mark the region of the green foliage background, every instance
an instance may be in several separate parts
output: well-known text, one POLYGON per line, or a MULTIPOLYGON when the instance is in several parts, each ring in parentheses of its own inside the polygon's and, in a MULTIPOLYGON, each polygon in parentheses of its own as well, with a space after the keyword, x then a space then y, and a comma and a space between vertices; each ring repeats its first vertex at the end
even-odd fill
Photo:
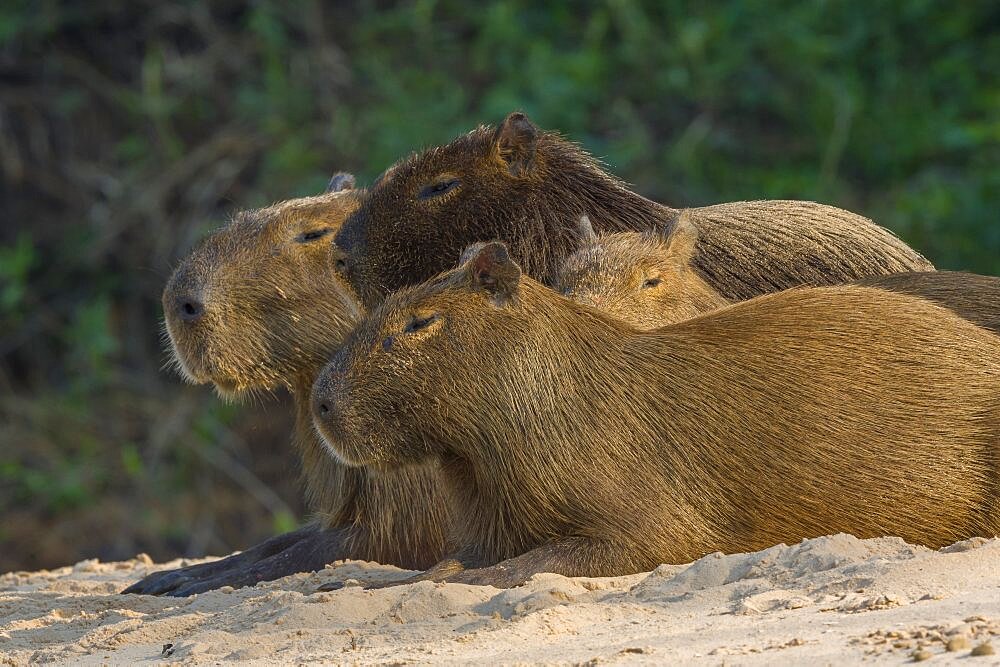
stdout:
POLYGON ((860 212, 895 230, 940 266, 1000 275, 1000 4, 987 1, 636 2, 619 0, 565 3, 506 0, 481 5, 450 1, 323 3, 312 1, 79 3, 14 0, 0 4, 0 538, 0 570, 57 565, 85 557, 118 558, 146 549, 155 557, 224 552, 295 524, 301 511, 288 449, 284 398, 254 406, 223 406, 207 388, 187 387, 162 371, 158 296, 174 261, 233 210, 318 191, 333 169, 353 170, 366 182, 402 155, 523 108, 543 127, 559 129, 591 150, 648 196, 678 206, 751 198, 811 198, 860 212))

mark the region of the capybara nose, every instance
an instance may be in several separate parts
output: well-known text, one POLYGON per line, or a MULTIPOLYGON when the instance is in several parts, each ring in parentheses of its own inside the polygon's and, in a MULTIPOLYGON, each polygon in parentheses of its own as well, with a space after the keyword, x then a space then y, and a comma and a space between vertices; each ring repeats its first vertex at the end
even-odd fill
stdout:
POLYGON ((337 412, 334 400, 320 392, 314 391, 312 402, 312 413, 313 419, 316 425, 321 432, 326 433, 332 432, 336 430, 337 412))
POLYGON ((203 317, 205 311, 204 304, 199 300, 190 295, 179 297, 176 301, 176 314, 182 321, 190 323, 195 323, 203 317))
POLYGON ((338 377, 329 365, 318 377, 313 387, 310 400, 313 422, 315 427, 324 438, 336 438, 341 433, 345 423, 345 411, 343 378, 338 377))

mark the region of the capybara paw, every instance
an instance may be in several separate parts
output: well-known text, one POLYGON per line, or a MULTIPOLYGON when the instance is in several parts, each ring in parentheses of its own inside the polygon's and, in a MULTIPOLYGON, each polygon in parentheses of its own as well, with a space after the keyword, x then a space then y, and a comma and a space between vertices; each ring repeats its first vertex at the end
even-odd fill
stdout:
POLYGON ((331 582, 328 582, 320 586, 316 590, 316 592, 327 592, 339 590, 345 587, 345 583, 341 581, 335 581, 331 582))
POLYGON ((149 575, 122 591, 120 594, 162 595, 182 586, 194 578, 189 572, 190 567, 157 572, 149 575))
POLYGON ((513 588, 524 584, 534 572, 523 572, 514 567, 497 565, 489 567, 464 570, 451 575, 443 580, 449 583, 457 583, 481 586, 491 586, 497 588, 513 588))
POLYGON ((422 581, 437 580, 424 574, 420 574, 402 579, 379 582, 368 583, 364 585, 364 590, 374 590, 406 585, 422 581))

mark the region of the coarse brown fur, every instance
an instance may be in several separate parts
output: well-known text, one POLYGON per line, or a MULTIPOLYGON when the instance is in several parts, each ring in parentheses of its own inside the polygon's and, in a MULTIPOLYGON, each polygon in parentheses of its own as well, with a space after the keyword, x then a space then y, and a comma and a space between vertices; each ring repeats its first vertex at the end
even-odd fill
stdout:
POLYGON ((294 441, 301 459, 307 500, 319 519, 315 527, 277 538, 233 559, 226 568, 225 561, 152 576, 128 592, 188 594, 228 584, 244 585, 260 578, 275 578, 344 558, 371 560, 413 568, 427 567, 442 557, 447 526, 447 506, 440 494, 437 473, 431 466, 378 475, 360 468, 347 468, 329 456, 312 427, 308 398, 314 378, 361 316, 362 308, 335 271, 332 237, 349 213, 356 208, 360 194, 349 189, 285 202, 264 209, 240 212, 230 224, 211 235, 182 262, 170 279, 163 296, 167 328, 178 368, 192 382, 214 384, 225 396, 259 392, 282 386, 292 392, 297 414, 294 441), (184 314, 185 307, 202 315, 184 314))
POLYGON ((500 243, 477 247, 462 267, 394 295, 362 322, 317 380, 313 393, 315 423, 344 462, 388 469, 439 459, 456 508, 459 565, 448 561, 425 577, 513 586, 540 570, 575 576, 608 576, 648 570, 663 562, 684 563, 712 551, 741 552, 841 531, 865 538, 890 534, 936 548, 973 535, 993 536, 1000 530, 1000 339, 929 301, 869 287, 845 286, 792 289, 729 306, 676 325, 645 332, 564 297, 523 275, 500 243), (455 573, 463 565, 485 568, 455 573))
MULTIPOLYGON (((513 113, 497 128, 482 126, 451 142, 401 160, 379 178, 337 236, 336 242, 345 252, 349 278, 363 301, 370 308, 394 290, 421 282, 453 266, 454 259, 470 243, 497 239, 506 242, 527 274, 550 285, 559 266, 576 247, 576 220, 589 213, 599 232, 644 231, 663 227, 679 216, 679 211, 649 200, 631 191, 581 148, 552 132, 539 131, 523 114, 513 113)), ((701 234, 694 264, 705 281, 729 300, 740 300, 802 284, 836 284, 878 274, 933 269, 929 262, 885 229, 858 215, 826 205, 799 201, 734 202, 692 210, 701 234)))
MULTIPOLYGON (((705 281, 692 264, 698 233, 691 218, 684 212, 666 233, 648 232, 623 232, 601 235, 594 234, 587 218, 581 219, 580 248, 569 257, 560 269, 555 284, 556 290, 577 301, 591 305, 617 318, 644 329, 653 329, 687 319, 732 303, 705 281)), ((949 309, 963 318, 1000 334, 1000 278, 958 272, 930 271, 926 272, 906 272, 868 278, 856 283, 925 298, 949 309)))

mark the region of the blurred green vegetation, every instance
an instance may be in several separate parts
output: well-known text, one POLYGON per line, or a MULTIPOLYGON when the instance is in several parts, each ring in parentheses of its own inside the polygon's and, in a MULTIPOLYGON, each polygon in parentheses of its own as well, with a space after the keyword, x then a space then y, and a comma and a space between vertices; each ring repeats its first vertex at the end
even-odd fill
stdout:
POLYGON ((517 109, 579 141, 647 196, 678 206, 753 198, 802 198, 823 201, 864 213, 899 233, 940 266, 1000 275, 1000 3, 981 1, 634 2, 627 0, 570 3, 503 1, 479 5, 446 1, 323 3, 313 1, 77 3, 13 0, 0 5, 0 510, 0 570, 57 565, 90 556, 117 559, 145 549, 157 558, 235 549, 294 524, 302 509, 288 461, 289 422, 285 400, 231 407, 161 371, 159 293, 174 262, 232 210, 319 191, 333 169, 353 170, 365 182, 407 152, 440 142, 517 109))

